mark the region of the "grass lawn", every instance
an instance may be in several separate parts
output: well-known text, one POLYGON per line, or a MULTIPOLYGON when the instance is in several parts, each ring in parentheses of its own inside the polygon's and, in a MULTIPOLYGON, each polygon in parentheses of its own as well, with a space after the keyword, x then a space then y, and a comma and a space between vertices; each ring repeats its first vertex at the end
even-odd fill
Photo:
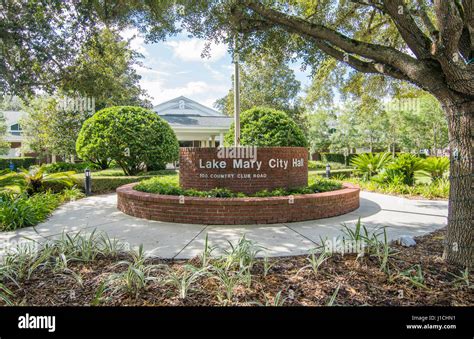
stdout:
MULTIPOLYGON (((135 176, 126 176, 122 169, 113 168, 99 171, 92 172, 91 176, 92 178, 92 190, 93 194, 102 194, 115 192, 116 188, 126 184, 137 182, 157 176, 169 177, 176 177, 176 183, 178 179, 176 170, 172 170, 152 171, 144 173, 141 173, 135 176)), ((84 173, 79 173, 74 175, 79 187, 84 187, 84 173)))
MULTIPOLYGON (((354 183, 358 185, 364 190, 387 194, 403 196, 410 198, 439 199, 447 199, 449 194, 449 183, 446 181, 441 181, 431 184, 410 186, 404 185, 384 185, 369 181, 363 181, 356 177, 353 177, 353 168, 345 168, 341 165, 342 168, 331 170, 331 178, 342 182, 344 181, 354 183)), ((171 170, 153 171, 139 174, 135 176, 126 176, 122 169, 113 168, 92 173, 92 192, 95 194, 101 194, 114 192, 117 187, 130 183, 137 182, 152 178, 160 177, 159 181, 163 183, 178 186, 179 182, 179 172, 176 170, 171 170)), ((325 170, 309 170, 308 184, 313 185, 317 177, 325 176, 325 170)), ((79 173, 74 176, 78 182, 78 186, 83 187, 84 173, 79 173)))

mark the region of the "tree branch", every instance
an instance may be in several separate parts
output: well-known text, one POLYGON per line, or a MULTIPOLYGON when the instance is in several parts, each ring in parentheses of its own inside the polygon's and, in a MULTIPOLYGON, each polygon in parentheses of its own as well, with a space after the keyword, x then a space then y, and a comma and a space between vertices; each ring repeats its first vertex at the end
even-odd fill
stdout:
POLYGON ((452 59, 458 51, 459 41, 461 36, 463 25, 463 21, 460 13, 454 2, 456 1, 434 0, 435 6, 435 11, 439 25, 440 37, 437 46, 437 53, 445 53, 452 59))
POLYGON ((348 53, 358 55, 364 58, 372 60, 376 63, 384 64, 394 70, 419 83, 423 82, 428 70, 426 65, 412 57, 391 47, 363 42, 345 36, 336 31, 322 25, 309 22, 303 19, 280 12, 264 6, 260 2, 252 1, 246 1, 243 5, 252 10, 266 20, 274 24, 278 24, 283 28, 294 33, 301 34, 316 40, 326 42, 348 53))
POLYGON ((371 62, 366 62, 346 53, 335 48, 328 43, 323 41, 314 40, 317 47, 329 55, 333 57, 338 60, 347 64, 351 67, 363 73, 376 74, 385 74, 397 79, 408 81, 412 81, 410 79, 398 70, 386 66, 382 64, 371 62))
POLYGON ((463 10, 464 8, 463 19, 464 25, 460 39, 459 48, 462 55, 469 61, 474 62, 474 4, 472 0, 463 0, 463 10))
POLYGON ((383 2, 386 13, 390 16, 405 42, 408 46, 419 59, 427 59, 431 57, 429 50, 430 50, 431 41, 418 26, 411 15, 403 0, 387 0, 383 2))

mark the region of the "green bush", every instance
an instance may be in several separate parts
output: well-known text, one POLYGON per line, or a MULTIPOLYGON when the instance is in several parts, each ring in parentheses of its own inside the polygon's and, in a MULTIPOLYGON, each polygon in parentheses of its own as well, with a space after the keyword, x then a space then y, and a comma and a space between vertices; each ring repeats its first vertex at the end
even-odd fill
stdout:
POLYGON ((73 187, 75 182, 73 177, 74 171, 67 172, 47 173, 44 165, 43 165, 39 167, 33 167, 29 170, 22 170, 17 174, 23 177, 26 182, 26 190, 30 195, 35 194, 41 192, 45 192, 49 190, 56 193, 60 192, 65 189, 73 187))
POLYGON ((117 106, 104 109, 98 112, 92 117, 85 121, 79 134, 76 144, 77 153, 83 159, 102 165, 110 159, 114 160, 124 171, 128 175, 134 175, 143 170, 143 165, 155 168, 159 165, 177 160, 179 153, 179 145, 174 132, 167 122, 151 111, 140 107, 124 106, 117 106))
POLYGON ((4 194, 0 195, 0 230, 5 231, 16 230, 14 229, 30 226, 34 226, 47 218, 53 210, 57 208, 61 202, 61 198, 60 195, 47 192, 31 196, 31 197, 25 194, 18 195, 10 194, 4 194))
MULTIPOLYGON (((345 159, 344 154, 338 153, 320 153, 322 163, 332 163, 330 162, 342 164, 346 165, 345 164, 345 159)), ((347 155, 347 164, 350 164, 351 160, 359 154, 354 154, 352 153, 347 155)))
POLYGON ((445 157, 431 157, 427 158, 423 161, 424 165, 424 170, 426 170, 430 175, 433 181, 434 180, 438 180, 442 178, 443 178, 444 174, 447 173, 450 167, 450 163, 449 158, 445 157))
POLYGON ((157 177, 143 181, 134 187, 136 190, 151 193, 166 195, 178 195, 200 197, 213 197, 224 198, 247 197, 261 197, 284 196, 295 194, 306 194, 330 191, 342 188, 342 185, 335 181, 319 177, 317 178, 312 178, 310 185, 305 187, 290 189, 279 188, 272 190, 265 190, 257 192, 253 194, 246 194, 239 192, 234 192, 225 188, 215 188, 208 191, 204 191, 193 189, 184 189, 179 187, 177 179, 162 177, 157 177))
POLYGON ((386 172, 381 175, 386 175, 386 179, 390 182, 393 182, 395 178, 400 181, 404 184, 411 186, 415 183, 415 175, 426 175, 424 161, 420 158, 414 155, 408 153, 404 153, 396 157, 394 161, 387 165, 386 172))
POLYGON ((34 226, 43 221, 62 203, 78 199, 85 195, 76 188, 68 188, 56 194, 49 191, 42 193, 35 194, 30 196, 26 193, 18 194, 4 192, 0 194, 0 231, 9 231, 30 226, 34 226))
POLYGON ((8 192, 13 193, 11 192, 21 193, 26 187, 27 183, 24 177, 20 175, 16 172, 8 170, 2 170, 0 173, 0 192, 8 192))
POLYGON ((15 168, 15 170, 21 168, 28 169, 28 168, 36 163, 36 158, 32 157, 20 157, 16 158, 0 158, 0 170, 9 169, 10 162, 14 164, 15 168))
POLYGON ((416 184, 411 186, 404 184, 401 180, 389 182, 385 181, 386 182, 371 180, 373 181, 366 181, 355 178, 347 180, 358 185, 365 190, 377 192, 385 194, 403 195, 410 196, 416 196, 431 199, 441 198, 448 199, 449 195, 449 180, 445 179, 440 179, 428 184, 416 184))
MULTIPOLYGON (((100 194, 114 192, 119 187, 126 184, 137 182, 159 176, 163 178, 163 180, 167 180, 177 185, 178 183, 178 176, 176 171, 172 170, 153 171, 140 173, 135 176, 126 176, 121 169, 110 169, 97 172, 91 174, 92 182, 92 194, 100 194)), ((84 191, 84 174, 79 173, 73 176, 79 188, 84 191)))
MULTIPOLYGON (((240 117, 241 129, 241 145, 258 146, 278 146, 283 147, 287 146, 298 147, 307 147, 308 143, 302 131, 291 117, 284 112, 265 107, 256 107, 243 112, 240 117)), ((234 142, 234 124, 232 124, 229 131, 225 136, 225 143, 232 146, 234 142)))
POLYGON ((43 165, 45 167, 45 171, 48 173, 56 173, 60 172, 73 171, 77 173, 79 173, 83 172, 87 169, 94 170, 99 170, 100 168, 98 165, 91 162, 85 162, 75 163, 59 162, 51 164, 43 165))
MULTIPOLYGON (((126 184, 132 183, 151 178, 151 176, 119 176, 115 177, 111 176, 106 176, 102 177, 92 176, 92 181, 91 188, 93 194, 98 194, 114 192, 119 187, 126 184)), ((84 179, 82 174, 82 177, 79 181, 78 186, 82 189, 84 189, 84 179)))
POLYGON ((327 164, 329 163, 330 167, 331 167, 331 171, 333 170, 344 169, 348 169, 346 168, 348 167, 343 164, 336 162, 327 162, 310 160, 308 162, 308 169, 311 170, 325 170, 327 164))
POLYGON ((358 155, 351 160, 351 165, 354 166, 357 174, 361 175, 364 180, 369 180, 375 175, 379 173, 392 159, 390 153, 364 153, 358 155))

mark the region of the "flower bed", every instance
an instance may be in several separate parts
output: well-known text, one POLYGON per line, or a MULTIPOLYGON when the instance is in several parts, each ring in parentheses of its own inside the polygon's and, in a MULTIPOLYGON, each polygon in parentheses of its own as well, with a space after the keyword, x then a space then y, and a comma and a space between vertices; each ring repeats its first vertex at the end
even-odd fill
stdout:
POLYGON ((342 189, 329 192, 276 197, 219 198, 191 197, 155 194, 142 192, 132 189, 137 183, 122 186, 117 189, 118 201, 118 209, 127 214, 146 219, 180 223, 209 224, 265 224, 311 220, 331 217, 348 213, 359 207, 359 188, 355 185, 344 183, 342 189))

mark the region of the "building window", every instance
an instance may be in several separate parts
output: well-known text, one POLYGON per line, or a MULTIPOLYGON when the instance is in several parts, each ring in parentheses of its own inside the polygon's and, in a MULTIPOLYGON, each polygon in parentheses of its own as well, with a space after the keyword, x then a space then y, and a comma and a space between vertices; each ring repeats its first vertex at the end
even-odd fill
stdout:
POLYGON ((182 147, 193 147, 193 141, 179 141, 179 146, 182 147))
POLYGON ((17 123, 18 124, 11 125, 10 128, 10 134, 17 136, 20 136, 21 134, 22 129, 21 128, 19 124, 17 123))

